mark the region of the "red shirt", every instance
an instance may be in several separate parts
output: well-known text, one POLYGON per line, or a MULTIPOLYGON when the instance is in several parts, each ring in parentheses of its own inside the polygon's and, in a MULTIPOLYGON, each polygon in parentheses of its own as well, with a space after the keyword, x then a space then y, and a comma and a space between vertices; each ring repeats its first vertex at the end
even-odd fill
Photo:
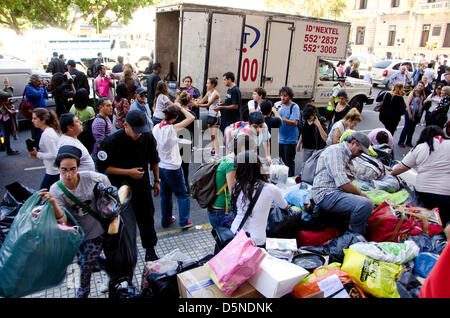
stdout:
POLYGON ((433 268, 424 283, 420 291, 419 298, 450 298, 450 245, 447 245, 433 268))

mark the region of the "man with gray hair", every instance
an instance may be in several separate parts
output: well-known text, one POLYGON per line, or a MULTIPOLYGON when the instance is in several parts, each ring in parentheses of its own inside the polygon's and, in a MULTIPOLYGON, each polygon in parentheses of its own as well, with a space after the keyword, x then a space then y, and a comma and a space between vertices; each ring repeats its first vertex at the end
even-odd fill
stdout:
POLYGON ((352 182, 346 173, 346 167, 349 162, 363 153, 369 154, 368 149, 370 145, 370 139, 364 134, 359 132, 356 132, 346 137, 345 141, 341 143, 332 145, 324 149, 319 158, 316 167, 312 190, 312 197, 314 201, 319 207, 321 211, 330 214, 338 215, 344 219, 350 217, 349 227, 350 230, 364 235, 367 222, 373 209, 373 205, 370 199, 360 190, 352 184, 352 182))
POLYGON ((408 85, 412 85, 414 84, 413 80, 409 74, 407 70, 407 66, 406 65, 402 65, 400 69, 390 77, 389 82, 392 86, 393 85, 398 82, 401 82, 406 88, 408 85))

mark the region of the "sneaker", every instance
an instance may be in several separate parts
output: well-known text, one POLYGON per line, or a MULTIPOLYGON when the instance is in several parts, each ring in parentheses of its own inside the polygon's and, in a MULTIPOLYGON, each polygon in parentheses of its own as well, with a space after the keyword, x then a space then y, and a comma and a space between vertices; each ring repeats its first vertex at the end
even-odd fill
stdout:
POLYGON ((146 250, 145 261, 155 261, 159 259, 159 257, 156 253, 154 249, 155 248, 147 248, 146 250))
POLYGON ((210 153, 212 157, 214 157, 216 153, 215 150, 211 150, 210 153))
POLYGON ((173 215, 172 217, 168 224, 167 225, 165 224, 162 225, 163 228, 167 228, 168 227, 176 221, 176 219, 173 215))
POLYGON ((186 225, 180 227, 183 229, 187 229, 190 228, 194 226, 192 223, 193 222, 188 221, 186 225))
POLYGON ((18 155, 19 153, 19 151, 13 150, 9 150, 11 151, 7 151, 7 155, 11 156, 12 155, 18 155))

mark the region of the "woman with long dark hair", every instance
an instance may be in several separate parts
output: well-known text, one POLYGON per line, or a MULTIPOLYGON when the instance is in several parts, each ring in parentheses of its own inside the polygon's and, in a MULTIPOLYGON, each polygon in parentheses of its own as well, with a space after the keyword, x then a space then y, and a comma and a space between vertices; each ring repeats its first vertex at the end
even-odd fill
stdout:
POLYGON ((383 124, 388 131, 392 134, 393 136, 401 119, 401 117, 405 112, 406 106, 404 98, 404 84, 400 82, 394 84, 392 91, 388 92, 384 97, 382 106, 380 110, 379 119, 383 124))
POLYGON ((262 172, 262 165, 256 153, 248 151, 238 153, 234 160, 236 168, 236 182, 233 188, 231 199, 231 204, 236 212, 236 216, 231 226, 231 231, 235 234, 247 211, 248 207, 258 188, 262 183, 263 189, 255 204, 252 212, 242 228, 246 232, 250 234, 250 236, 258 246, 264 246, 266 241, 266 230, 268 217, 273 201, 282 209, 286 209, 288 205, 279 188, 268 182, 268 176, 262 172))
POLYGON ((43 132, 40 139, 39 146, 39 151, 33 150, 28 152, 31 157, 43 160, 45 168, 45 174, 40 186, 39 189, 46 189, 48 190, 53 183, 59 180, 59 170, 54 165, 54 161, 56 158, 58 147, 58 142, 61 132, 58 117, 54 111, 49 111, 44 108, 37 108, 33 110, 32 119, 32 124, 37 128, 41 129, 43 132))
POLYGON ((118 129, 124 128, 123 127, 125 120, 127 114, 130 109, 130 104, 128 100, 128 88, 126 84, 122 82, 119 82, 116 88, 116 95, 113 102, 113 106, 115 114, 115 127, 118 129))
POLYGON ((169 106, 173 104, 173 102, 169 99, 168 94, 169 96, 167 83, 162 80, 157 83, 155 94, 153 114, 152 120, 154 125, 156 126, 158 124, 163 120, 165 115, 164 115, 163 111, 169 106))
POLYGON ((417 174, 415 188, 416 193, 419 199, 427 209, 439 208, 440 215, 443 225, 446 229, 447 237, 450 237, 450 188, 447 181, 450 180, 450 140, 444 139, 444 134, 441 128, 437 126, 432 125, 426 127, 421 133, 416 145, 402 160, 400 164, 396 165, 390 175, 396 176, 416 166, 417 174))
POLYGON ((408 147, 413 147, 412 143, 412 139, 417 125, 420 121, 423 113, 423 102, 426 97, 424 88, 425 88, 423 81, 419 81, 417 85, 413 90, 408 97, 406 104, 405 119, 405 125, 401 133, 398 143, 399 147, 405 147, 405 140, 408 147))

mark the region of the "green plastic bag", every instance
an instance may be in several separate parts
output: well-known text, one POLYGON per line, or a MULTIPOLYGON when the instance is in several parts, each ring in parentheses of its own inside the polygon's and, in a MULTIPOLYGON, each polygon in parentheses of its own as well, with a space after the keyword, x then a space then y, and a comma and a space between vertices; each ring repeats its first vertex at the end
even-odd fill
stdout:
POLYGON ((360 287, 366 292, 378 298, 400 298, 400 296, 397 289, 396 280, 402 272, 402 265, 379 261, 373 259, 351 249, 344 249, 345 257, 341 269, 355 279, 360 287))
POLYGON ((390 193, 386 191, 382 190, 374 190, 364 191, 364 192, 371 201, 376 205, 380 205, 387 199, 389 199, 396 204, 402 204, 408 199, 409 195, 409 193, 404 189, 394 193, 390 193))
POLYGON ((68 210, 63 210, 74 227, 68 227, 64 229, 56 222, 53 209, 49 202, 42 204, 41 199, 36 192, 26 201, 18 213, 0 250, 0 296, 15 298, 24 296, 59 285, 65 277, 67 268, 72 262, 84 238, 84 232, 68 210))

